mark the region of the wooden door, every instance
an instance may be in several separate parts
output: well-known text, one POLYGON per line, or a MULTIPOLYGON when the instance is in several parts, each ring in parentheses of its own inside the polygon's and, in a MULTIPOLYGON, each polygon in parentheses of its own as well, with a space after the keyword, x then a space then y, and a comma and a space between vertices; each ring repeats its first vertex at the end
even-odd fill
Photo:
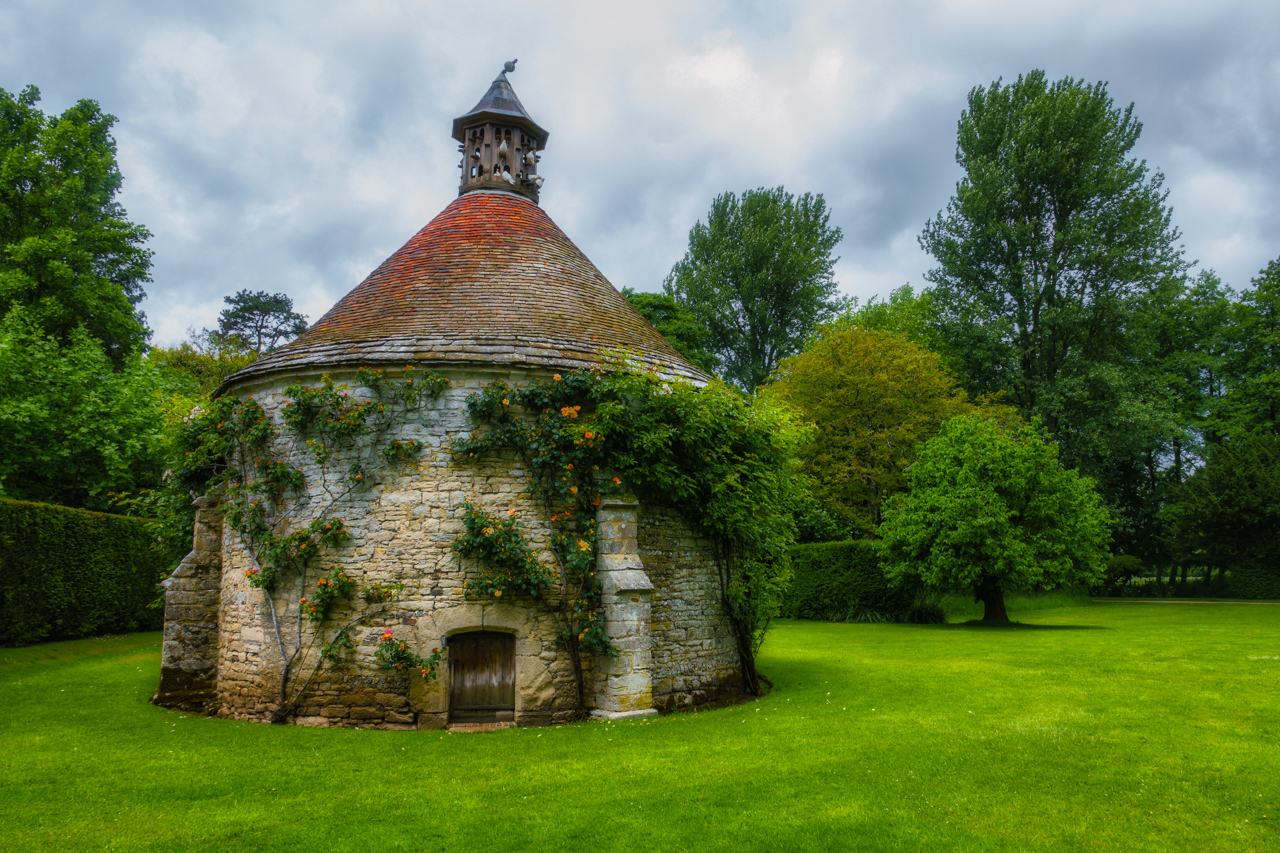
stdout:
POLYGON ((514 720, 515 692, 515 637, 511 634, 491 632, 472 632, 450 636, 448 646, 450 665, 450 720, 457 722, 497 722, 514 720))

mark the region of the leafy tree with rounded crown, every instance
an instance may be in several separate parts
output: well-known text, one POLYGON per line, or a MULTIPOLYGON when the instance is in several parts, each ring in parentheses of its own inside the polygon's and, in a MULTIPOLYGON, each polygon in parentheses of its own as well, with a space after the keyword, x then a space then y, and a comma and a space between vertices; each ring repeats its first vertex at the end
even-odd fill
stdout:
POLYGON ((917 294, 909 283, 892 290, 887 301, 873 295, 864 305, 860 305, 857 297, 849 297, 847 308, 840 316, 815 330, 814 340, 828 334, 852 328, 868 329, 901 335, 914 344, 939 354, 947 365, 946 341, 940 337, 933 322, 936 312, 933 302, 932 290, 925 288, 917 294))
POLYGON ((1036 427, 1011 416, 998 418, 974 414, 952 418, 921 450, 907 474, 910 493, 889 508, 879 531, 884 541, 886 574, 893 579, 917 576, 929 587, 946 590, 970 590, 984 605, 984 621, 1008 622, 1003 592, 1092 582, 1100 578, 1107 551, 1109 518, 1091 481, 1062 466, 1056 448, 1036 427))
MULTIPOLYGON (((154 370, 157 382, 158 422, 161 426, 161 438, 152 449, 152 456, 166 461, 164 467, 173 470, 173 462, 183 456, 178 447, 191 419, 199 412, 210 409, 213 391, 228 377, 251 364, 259 356, 237 339, 219 341, 206 330, 198 333, 191 328, 188 340, 172 348, 149 347, 144 363, 154 370)), ((167 482, 160 482, 153 488, 144 487, 136 492, 117 494, 114 511, 146 517, 159 550, 169 556, 176 565, 190 550, 196 509, 187 490, 173 487, 167 482)))
POLYGON ((70 341, 73 330, 81 328, 99 341, 117 368, 150 336, 136 305, 145 296, 142 285, 150 280, 151 252, 142 246, 150 234, 145 227, 130 222, 116 198, 123 182, 115 158, 115 142, 110 132, 115 120, 91 100, 81 100, 59 116, 46 116, 38 107, 39 89, 29 85, 16 97, 0 88, 0 317, 18 306, 25 306, 27 319, 64 345, 70 341))
POLYGON ((723 378, 749 391, 762 384, 783 358, 799 352, 814 327, 840 310, 844 302, 835 297, 837 285, 832 276, 836 259, 831 253, 842 237, 841 229, 829 225, 829 214, 822 195, 804 194, 798 198, 780 188, 748 190, 740 198, 730 191, 714 199, 705 224, 699 220, 689 234, 689 248, 664 281, 664 292, 690 311, 708 330, 710 351, 719 359, 723 378))
POLYGON ((158 484, 164 467, 161 412, 158 402, 165 381, 160 370, 137 352, 126 354, 123 368, 112 363, 100 342, 82 328, 72 329, 64 343, 46 335, 24 306, 18 306, 0 320, 0 465, 0 495, 22 500, 46 502, 101 511, 112 511, 111 492, 131 492, 158 484))
POLYGON ((816 426, 812 440, 800 454, 822 505, 838 513, 847 532, 859 536, 875 535, 886 500, 906 489, 905 469, 914 460, 917 447, 936 433, 948 418, 976 410, 956 381, 943 367, 939 356, 916 345, 900 335, 860 328, 848 328, 823 335, 807 352, 785 359, 761 393, 789 404, 816 426))

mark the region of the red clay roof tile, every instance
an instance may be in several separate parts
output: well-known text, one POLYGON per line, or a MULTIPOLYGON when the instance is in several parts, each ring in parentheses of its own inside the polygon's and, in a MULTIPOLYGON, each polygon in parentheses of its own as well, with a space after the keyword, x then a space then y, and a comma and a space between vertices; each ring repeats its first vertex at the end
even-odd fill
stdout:
POLYGON ((435 363, 492 363, 536 367, 593 366, 605 350, 625 349, 659 372, 701 381, 710 377, 684 359, 620 294, 535 202, 506 192, 472 192, 459 197, 297 339, 230 378, 224 388, 261 375, 313 366, 418 360, 435 363))

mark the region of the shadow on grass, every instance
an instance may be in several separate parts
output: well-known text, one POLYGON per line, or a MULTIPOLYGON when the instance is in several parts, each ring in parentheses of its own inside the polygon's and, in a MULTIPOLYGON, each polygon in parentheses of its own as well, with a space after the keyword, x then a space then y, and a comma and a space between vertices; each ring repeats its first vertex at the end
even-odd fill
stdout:
POLYGON ((964 628, 979 628, 997 630, 1035 630, 1048 631, 1071 630, 1106 630, 1107 626, 1095 625, 1050 624, 1024 623, 1013 621, 991 621, 976 619, 957 623, 948 623, 942 627, 955 629, 964 628))

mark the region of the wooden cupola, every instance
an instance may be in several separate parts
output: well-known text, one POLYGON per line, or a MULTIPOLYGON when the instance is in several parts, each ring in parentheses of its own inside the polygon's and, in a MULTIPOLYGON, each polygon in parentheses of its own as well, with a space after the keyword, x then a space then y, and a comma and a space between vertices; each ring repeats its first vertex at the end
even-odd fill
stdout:
POLYGON ((518 194, 537 202, 543 179, 537 174, 538 152, 544 149, 549 133, 532 120, 515 94, 506 75, 514 71, 516 60, 507 62, 484 96, 471 111, 453 121, 452 137, 460 143, 459 150, 462 154, 459 196, 474 190, 498 190, 518 194))

